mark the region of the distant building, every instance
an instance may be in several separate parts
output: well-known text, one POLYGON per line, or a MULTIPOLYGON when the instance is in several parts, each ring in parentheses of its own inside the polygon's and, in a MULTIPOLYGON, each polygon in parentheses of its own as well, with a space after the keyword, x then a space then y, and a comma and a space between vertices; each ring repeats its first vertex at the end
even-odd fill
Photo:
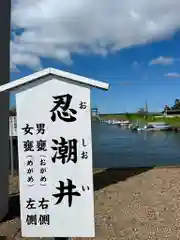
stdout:
POLYGON ((145 104, 144 110, 147 114, 148 112, 148 104, 146 99, 145 104))
POLYGON ((145 103, 144 108, 140 108, 137 112, 138 114, 147 115, 148 115, 148 104, 146 99, 145 103))
POLYGON ((98 117, 99 116, 98 112, 98 108, 92 108, 91 111, 93 117, 98 117))

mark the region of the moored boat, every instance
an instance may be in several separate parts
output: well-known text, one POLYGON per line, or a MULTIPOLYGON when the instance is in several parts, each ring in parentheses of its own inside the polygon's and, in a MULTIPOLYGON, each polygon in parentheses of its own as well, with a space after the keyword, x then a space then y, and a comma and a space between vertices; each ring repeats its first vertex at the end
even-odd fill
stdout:
POLYGON ((116 125, 120 124, 120 121, 116 120, 112 120, 111 124, 116 125))
POLYGON ((129 120, 123 120, 125 121, 120 121, 120 125, 123 126, 129 126, 130 122, 129 120))
POLYGON ((140 131, 165 131, 172 130, 172 126, 171 125, 164 122, 151 122, 153 123, 148 123, 142 128, 139 127, 137 130, 140 131))
POLYGON ((137 131, 139 127, 139 125, 135 124, 129 124, 128 128, 132 131, 137 131))
POLYGON ((116 125, 120 124, 120 121, 116 120, 108 120, 104 122, 112 125, 116 125))

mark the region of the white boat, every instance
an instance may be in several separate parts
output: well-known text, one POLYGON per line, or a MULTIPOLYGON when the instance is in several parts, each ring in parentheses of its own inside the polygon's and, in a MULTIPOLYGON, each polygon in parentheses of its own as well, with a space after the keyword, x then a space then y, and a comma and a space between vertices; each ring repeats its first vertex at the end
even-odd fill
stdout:
POLYGON ((116 120, 109 120, 105 121, 105 122, 112 125, 116 125, 120 124, 120 121, 116 120))
POLYGON ((111 120, 106 120, 105 123, 110 124, 111 124, 111 120))
POLYGON ((116 125, 121 123, 121 121, 116 120, 112 120, 111 124, 116 125))
POLYGON ((149 123, 144 126, 144 128, 139 128, 136 130, 141 131, 155 131, 159 130, 160 131, 164 131, 171 130, 172 128, 172 126, 171 125, 164 122, 151 122, 153 123, 149 123))
POLYGON ((120 121, 120 125, 123 126, 129 126, 130 122, 131 121, 125 120, 127 121, 120 121))

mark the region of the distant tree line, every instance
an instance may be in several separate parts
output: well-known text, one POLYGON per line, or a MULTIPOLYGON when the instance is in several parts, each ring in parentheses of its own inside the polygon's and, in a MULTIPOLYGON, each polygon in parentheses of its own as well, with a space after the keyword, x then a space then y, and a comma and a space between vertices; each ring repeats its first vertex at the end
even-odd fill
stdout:
MULTIPOLYGON (((171 110, 180 110, 180 99, 175 99, 173 106, 165 105, 163 112, 165 112, 171 110)), ((140 108, 136 114, 142 116, 147 116, 148 114, 148 113, 144 108, 140 108)), ((17 108, 13 107, 9 109, 10 114, 8 115, 12 116, 16 116, 16 109, 17 108)), ((133 115, 135 114, 133 113, 134 114, 126 112, 125 114, 127 118, 130 118, 132 114, 133 115)))
POLYGON ((180 99, 175 99, 174 105, 172 106, 165 105, 163 113, 164 112, 171 110, 180 110, 180 99))

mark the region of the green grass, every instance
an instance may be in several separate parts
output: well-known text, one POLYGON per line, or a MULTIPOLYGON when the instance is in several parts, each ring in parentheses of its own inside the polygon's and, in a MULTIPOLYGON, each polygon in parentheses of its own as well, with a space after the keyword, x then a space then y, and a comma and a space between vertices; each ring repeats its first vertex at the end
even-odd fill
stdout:
POLYGON ((112 114, 108 115, 109 114, 105 115, 100 115, 100 119, 101 118, 105 120, 117 119, 118 120, 122 119, 123 121, 123 119, 126 120, 127 119, 125 115, 118 114, 120 115, 116 114, 112 114))

